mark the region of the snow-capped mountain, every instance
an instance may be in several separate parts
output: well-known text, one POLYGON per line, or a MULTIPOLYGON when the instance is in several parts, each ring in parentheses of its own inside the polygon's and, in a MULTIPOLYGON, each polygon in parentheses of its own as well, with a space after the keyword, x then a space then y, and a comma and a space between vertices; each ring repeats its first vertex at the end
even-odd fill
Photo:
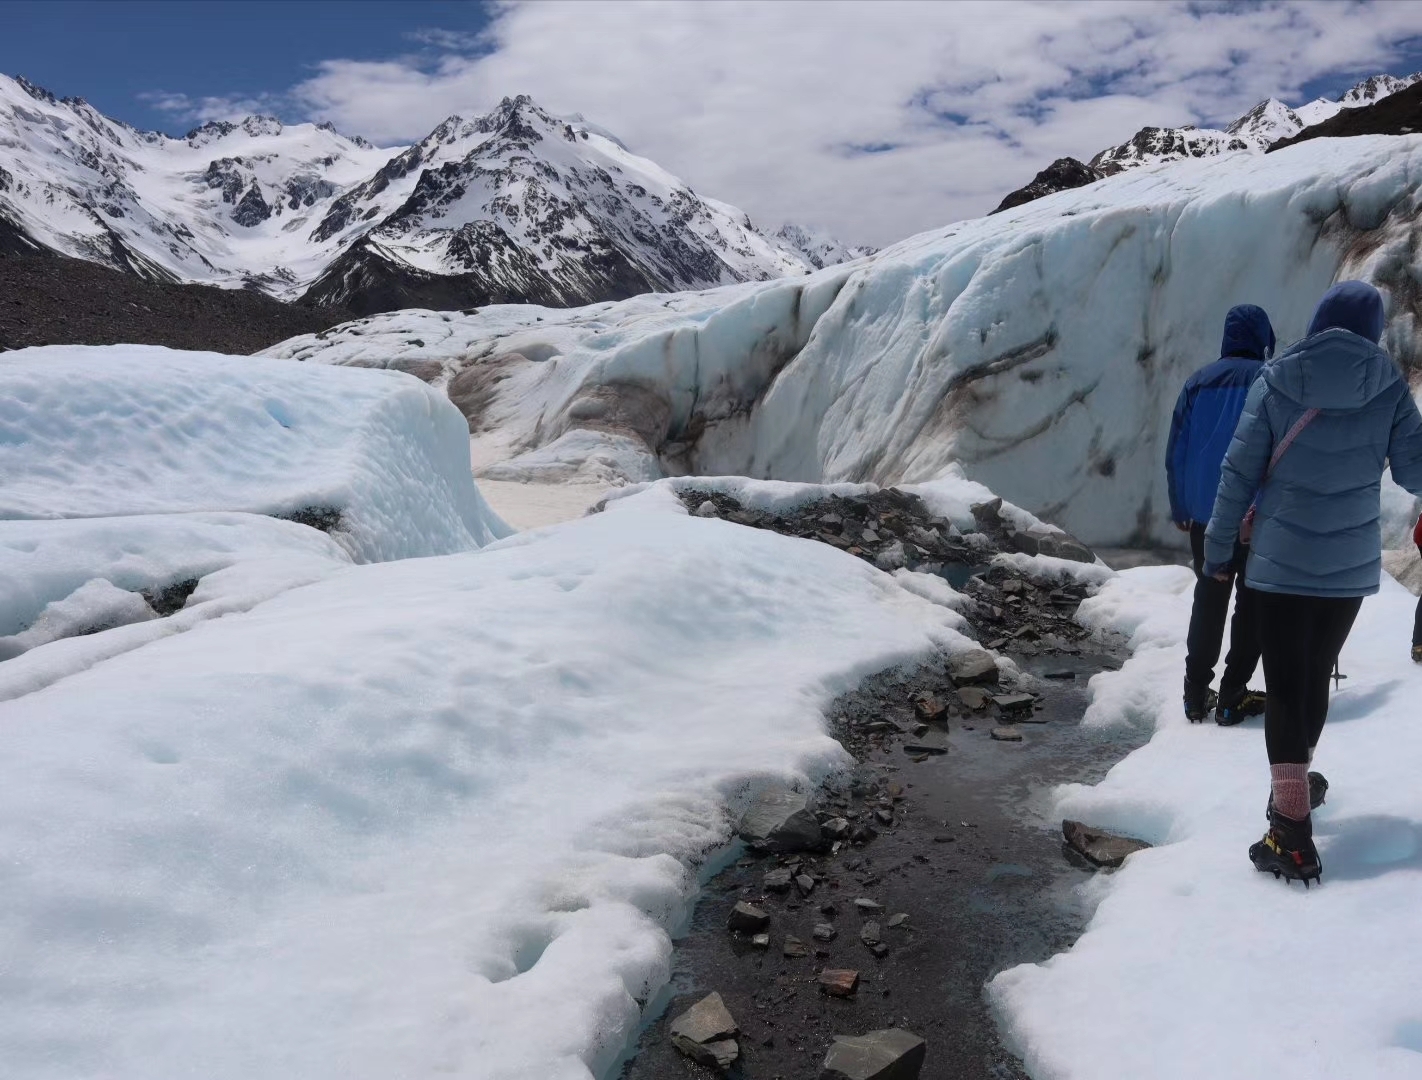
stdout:
POLYGON ((822 229, 810 228, 794 224, 785 224, 773 236, 785 248, 797 254, 816 270, 873 255, 878 250, 872 247, 849 247, 822 229))
POLYGON ((687 185, 582 118, 556 118, 526 97, 507 99, 485 116, 448 119, 415 146, 380 149, 323 125, 284 125, 271 116, 208 123, 179 138, 143 131, 106 117, 80 98, 61 98, 25 80, 0 76, 0 244, 7 250, 47 250, 102 263, 155 279, 261 289, 282 299, 345 303, 362 312, 409 304, 446 307, 525 299, 550 304, 585 303, 648 291, 699 287, 800 274, 852 253, 832 241, 818 256, 760 232, 741 210, 694 193, 687 185))
MULTIPOLYGON (((930 479, 955 463, 1012 501, 1060 524, 1089 544, 1169 543, 1162 462, 1171 409, 1185 377, 1215 356, 1224 313, 1244 299, 1265 307, 1283 343, 1303 335, 1316 300, 1333 281, 1352 277, 1375 282, 1390 298, 1385 347, 1409 372, 1422 369, 1422 309, 1412 276, 1422 202, 1421 135, 1315 141, 1271 155, 1233 155, 1129 172, 997 214, 921 234, 865 260, 800 278, 561 310, 490 306, 466 316, 404 310, 285 342, 266 354, 296 360, 423 370, 467 413, 476 472, 494 480, 642 481, 662 475, 745 475, 778 480, 895 483, 930 479)), ((1410 499, 1386 519, 1409 530, 1417 515, 1410 499)))
POLYGON ((1385 74, 1372 76, 1355 85, 1336 102, 1322 97, 1295 109, 1273 98, 1265 100, 1222 130, 1191 127, 1171 128, 1145 127, 1127 142, 1105 149, 1091 159, 1090 166, 1108 175, 1139 166, 1174 160, 1210 157, 1237 152, 1264 152, 1275 142, 1296 135, 1305 128, 1329 119, 1340 111, 1370 105, 1421 80, 1422 72, 1403 78, 1385 74))

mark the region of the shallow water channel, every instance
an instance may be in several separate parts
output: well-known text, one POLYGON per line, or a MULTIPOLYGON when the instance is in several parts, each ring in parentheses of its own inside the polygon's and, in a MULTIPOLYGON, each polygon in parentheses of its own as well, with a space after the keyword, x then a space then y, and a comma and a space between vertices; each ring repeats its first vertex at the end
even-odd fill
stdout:
POLYGON ((856 736, 866 722, 887 718, 911 729, 914 695, 926 689, 945 701, 954 693, 940 666, 880 673, 834 702, 829 711, 832 727, 860 759, 855 797, 847 784, 824 798, 843 798, 879 831, 877 838, 830 855, 805 857, 801 870, 819 878, 811 895, 766 893, 763 876, 784 859, 742 856, 704 885, 687 933, 678 940, 667 1009, 643 1033, 635 1055, 619 1074, 626 1080, 715 1075, 681 1056, 668 1042, 668 1021, 708 992, 718 991, 741 1028, 740 1058, 729 1075, 757 1080, 816 1078, 832 1037, 900 1025, 928 1040, 923 1080, 1004 1080, 1028 1075, 1002 1038, 982 992, 985 982, 1003 968, 1044 959, 1071 946, 1089 918, 1075 887, 1095 871, 1063 848, 1059 819, 1049 817, 1051 787, 1064 782, 1093 782, 1147 737, 1145 733, 1081 729, 1088 677, 1125 659, 1119 647, 1084 642, 1080 655, 1014 656, 1020 667, 1040 677, 1040 709, 1019 726, 1022 742, 998 742, 989 735, 997 720, 970 715, 954 717, 930 736, 868 740, 856 736), (725 929, 729 910, 740 899, 762 905, 771 915, 771 948, 761 951, 725 929), (860 971, 860 988, 848 999, 826 997, 817 986, 817 974, 828 967, 860 971), (877 958, 859 937, 868 920, 879 922, 889 952, 877 958), (935 741, 949 751, 919 762, 901 749, 904 742, 935 741), (897 785, 891 825, 872 818, 887 781, 897 785), (787 957, 781 953, 787 933, 810 947, 809 956, 787 957), (814 925, 832 922, 838 935, 829 943, 813 939, 814 925), (861 896, 882 904, 882 911, 863 913, 852 902, 861 896), (907 913, 904 925, 887 929, 888 915, 907 913), (878 791, 863 796, 876 777, 878 791))

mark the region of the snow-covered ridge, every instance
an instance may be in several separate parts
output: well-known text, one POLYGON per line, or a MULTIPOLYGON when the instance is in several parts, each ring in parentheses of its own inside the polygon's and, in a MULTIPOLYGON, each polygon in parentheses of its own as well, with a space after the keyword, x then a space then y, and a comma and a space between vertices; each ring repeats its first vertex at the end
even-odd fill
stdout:
MULTIPOLYGON (((382 367, 424 363, 469 420, 475 469, 502 479, 644 480, 662 474, 732 474, 784 480, 895 483, 929 480, 955 461, 996 492, 1093 544, 1172 542, 1164 486, 1164 441, 1175 396, 1189 373, 1216 357, 1225 312, 1241 301, 1263 305, 1285 343, 1302 335, 1317 298, 1340 277, 1372 280, 1388 297, 1387 349, 1411 372, 1422 367, 1412 270, 1422 198, 1422 136, 1316 140, 1263 157, 1236 156, 1154 166, 910 239, 862 261, 795 279, 556 311, 534 307, 489 307, 474 315, 401 311, 285 342, 268 354, 311 362, 382 367)), ((1412 501, 1400 498, 1389 517, 1404 517, 1412 501)))
POLYGON ((439 297, 444 307, 529 299, 559 304, 805 273, 818 261, 854 256, 831 240, 803 253, 793 242, 762 234, 740 210, 698 195, 656 164, 637 156, 597 125, 554 117, 526 97, 506 99, 486 116, 449 118, 415 146, 382 149, 319 124, 282 125, 274 116, 205 124, 179 139, 137 129, 105 117, 82 99, 62 99, 28 82, 0 76, 0 225, 48 249, 157 278, 261 289, 285 300, 301 296, 370 310, 439 297))
POLYGON ((1403 78, 1383 74, 1369 77, 1348 90, 1337 102, 1321 97, 1295 109, 1273 98, 1266 99, 1222 130, 1190 127, 1174 128, 1145 127, 1128 142, 1104 149, 1091 159, 1090 165, 1107 175, 1143 165, 1243 152, 1262 153, 1279 140, 1297 135, 1303 129, 1328 119, 1344 109, 1366 106, 1422 80, 1422 72, 1403 78))
POLYGON ((6 352, 0 366, 0 520, 87 520, 124 515, 172 515, 224 511, 289 517, 329 511, 339 515, 332 536, 359 562, 415 557, 473 549, 509 532, 487 508, 470 478, 463 420, 447 400, 415 379, 383 372, 305 369, 266 360, 136 346, 55 346, 6 352))

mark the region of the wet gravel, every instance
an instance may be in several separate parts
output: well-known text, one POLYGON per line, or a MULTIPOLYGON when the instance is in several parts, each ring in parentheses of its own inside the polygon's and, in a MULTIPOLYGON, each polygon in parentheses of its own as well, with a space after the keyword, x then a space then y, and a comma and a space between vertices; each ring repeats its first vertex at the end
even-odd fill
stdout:
POLYGON ((1064 847, 1059 821, 1046 817, 1051 787, 1067 781, 1092 782, 1138 743, 1132 736, 1080 729, 1089 675, 1124 660, 1121 647, 1093 640, 1072 656, 1017 657, 1020 667, 1039 676, 1039 701, 1018 742, 995 742, 989 733, 1002 719, 987 712, 954 716, 916 737, 914 699, 926 693, 948 702, 956 693, 941 664, 875 675, 828 710, 834 730, 861 762, 855 774, 820 795, 822 806, 871 823, 879 835, 864 845, 845 845, 837 855, 802 856, 794 869, 817 879, 810 896, 766 891, 764 874, 796 858, 743 856, 705 885, 688 932, 679 940, 667 1009, 644 1032, 623 1080, 715 1075, 675 1052, 665 1035, 668 1021, 706 993, 718 990, 741 1028, 741 1057, 729 1075, 762 1080, 814 1078, 833 1036, 900 1025, 929 1041, 923 1079, 1025 1078, 1020 1062, 1003 1042, 982 989, 995 973, 1018 963, 1042 961, 1073 944, 1088 918, 1074 890, 1094 870, 1064 847), (763 951, 725 929, 730 907, 745 899, 771 913, 771 948, 763 951), (828 997, 817 986, 820 970, 856 968, 862 980, 848 999, 828 997), (863 925, 878 922, 888 952, 877 958, 861 940, 863 925), (905 742, 932 742, 949 750, 917 762, 902 750, 905 742), (806 958, 781 955, 787 933, 811 947, 806 958), (833 941, 815 940, 814 925, 829 922, 837 929, 833 941), (868 726, 888 720, 906 733, 865 732, 868 726), (859 911, 856 898, 872 899, 882 910, 859 911), (909 916, 898 928, 886 925, 897 912, 909 916), (891 825, 875 814, 888 809, 891 825))

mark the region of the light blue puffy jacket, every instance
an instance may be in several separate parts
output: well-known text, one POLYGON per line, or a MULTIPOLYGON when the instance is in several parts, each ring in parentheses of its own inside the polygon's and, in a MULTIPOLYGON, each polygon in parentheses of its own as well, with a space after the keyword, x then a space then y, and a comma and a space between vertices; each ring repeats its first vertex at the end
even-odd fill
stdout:
POLYGON ((1382 328, 1382 300, 1371 286, 1350 281, 1332 289, 1318 308, 1310 335, 1270 362, 1252 388, 1226 457, 1205 547, 1206 572, 1213 572, 1229 563, 1242 519, 1258 492, 1252 544, 1246 572, 1247 584, 1262 591, 1324 597, 1356 597, 1378 592, 1381 570, 1380 484, 1383 468, 1389 465, 1395 482, 1416 495, 1422 495, 1422 418, 1398 367, 1376 343, 1382 328), (1265 473, 1274 448, 1309 407, 1321 410, 1283 454, 1266 484, 1265 473))

